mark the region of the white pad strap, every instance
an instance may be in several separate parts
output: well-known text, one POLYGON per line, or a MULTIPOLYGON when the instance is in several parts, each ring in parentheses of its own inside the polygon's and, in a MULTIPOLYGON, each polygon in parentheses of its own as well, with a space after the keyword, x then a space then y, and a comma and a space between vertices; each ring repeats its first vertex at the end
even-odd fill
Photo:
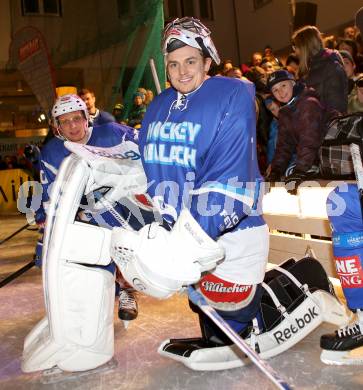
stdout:
POLYGON ((276 295, 273 291, 271 287, 269 286, 264 282, 262 282, 262 286, 269 294, 275 306, 280 313, 286 318, 288 318, 289 314, 287 312, 286 307, 281 304, 276 295))
POLYGON ((251 331, 250 340, 250 345, 253 350, 256 350, 257 342, 257 337, 260 333, 260 330, 257 318, 253 318, 252 323, 253 327, 251 331))
POLYGON ((294 275, 287 270, 279 266, 276 266, 272 268, 282 273, 290 279, 305 295, 307 295, 311 296, 311 294, 310 292, 307 284, 302 285, 294 275))
MULTIPOLYGON (((312 295, 308 288, 307 284, 302 285, 298 279, 291 273, 287 270, 282 267, 278 266, 276 266, 272 269, 278 271, 283 274, 287 277, 301 290, 304 295, 309 297, 312 298, 312 295)), ((273 290, 269 287, 266 283, 262 282, 262 285, 264 289, 268 292, 276 307, 285 318, 287 319, 289 318, 289 314, 287 313, 286 309, 287 308, 282 305, 281 304, 273 290)))

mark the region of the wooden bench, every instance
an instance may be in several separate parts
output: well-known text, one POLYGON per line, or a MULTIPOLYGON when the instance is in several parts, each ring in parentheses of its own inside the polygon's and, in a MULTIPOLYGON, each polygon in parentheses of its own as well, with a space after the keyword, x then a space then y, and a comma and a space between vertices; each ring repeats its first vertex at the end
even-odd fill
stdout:
POLYGON ((328 218, 326 212, 326 199, 330 191, 336 186, 337 182, 318 184, 313 187, 301 185, 298 194, 294 196, 287 193, 285 189, 281 187, 273 188, 269 194, 265 195, 263 206, 265 220, 269 227, 270 231, 270 240, 269 263, 278 264, 287 259, 293 257, 297 259, 302 258, 309 249, 321 263, 329 276, 335 278, 337 277, 333 260, 331 237, 331 231, 328 218))

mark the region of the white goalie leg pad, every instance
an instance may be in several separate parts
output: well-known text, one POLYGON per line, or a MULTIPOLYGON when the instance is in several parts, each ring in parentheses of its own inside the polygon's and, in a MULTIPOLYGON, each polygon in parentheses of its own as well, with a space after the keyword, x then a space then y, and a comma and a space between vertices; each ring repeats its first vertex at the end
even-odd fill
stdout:
POLYGON ((213 268, 224 258, 224 249, 206 234, 187 209, 183 209, 179 217, 170 232, 156 223, 147 225, 137 232, 117 228, 113 229, 111 248, 111 256, 120 269, 125 279, 137 290, 153 297, 164 299, 181 290, 183 286, 195 283, 199 280, 203 271, 213 268))
MULTIPOLYGON (((254 349, 260 353, 261 358, 266 359, 273 357, 289 349, 300 341, 325 321, 341 326, 349 320, 349 316, 344 306, 330 294, 324 291, 319 290, 311 294, 311 297, 306 298, 292 313, 286 315, 283 321, 275 327, 269 331, 258 334, 252 333, 252 335, 244 340, 254 349)), ((229 369, 243 366, 249 364, 249 360, 244 355, 235 345, 216 347, 190 349, 182 355, 169 352, 166 347, 172 340, 166 340, 159 346, 158 353, 161 355, 180 362, 194 370, 207 370, 211 371, 229 369)))
MULTIPOLYGON (((328 322, 341 327, 350 321, 350 312, 331 294, 322 290, 318 290, 313 293, 308 293, 304 301, 296 308, 291 313, 287 313, 283 307, 276 301, 277 306, 284 318, 280 323, 268 331, 259 334, 257 320, 254 318, 254 328, 250 335, 245 341, 260 354, 261 358, 266 359, 273 357, 287 350, 299 342, 315 329, 323 322, 328 322)), ((180 362, 194 370, 209 370, 211 371, 229 369, 246 365, 250 362, 235 345, 216 347, 208 347, 204 348, 196 344, 182 345, 180 349, 174 344, 172 340, 166 340, 159 346, 158 353, 164 356, 180 362)))
MULTIPOLYGON (((24 346, 22 368, 24 372, 29 372, 47 369, 57 365, 60 369, 71 371, 81 371, 95 368, 105 363, 112 358, 114 345, 113 320, 114 296, 114 275, 108 271, 97 267, 91 267, 69 262, 64 256, 63 243, 66 238, 67 228, 73 223, 88 177, 88 167, 76 156, 70 155, 63 162, 53 186, 46 224, 43 251, 43 285, 46 308, 46 317, 30 332, 25 341, 24 346)), ((77 243, 77 236, 73 239, 77 243)))
POLYGON ((29 372, 47 369, 56 366, 65 371, 82 371, 95 368, 107 362, 114 356, 114 333, 113 322, 114 300, 114 277, 109 271, 93 267, 88 267, 69 263, 63 264, 59 272, 59 281, 54 281, 58 288, 57 296, 52 296, 48 303, 56 306, 52 312, 51 322, 46 318, 39 323, 26 338, 24 345, 22 368, 23 372, 29 372), (56 327, 57 333, 53 333, 56 327))

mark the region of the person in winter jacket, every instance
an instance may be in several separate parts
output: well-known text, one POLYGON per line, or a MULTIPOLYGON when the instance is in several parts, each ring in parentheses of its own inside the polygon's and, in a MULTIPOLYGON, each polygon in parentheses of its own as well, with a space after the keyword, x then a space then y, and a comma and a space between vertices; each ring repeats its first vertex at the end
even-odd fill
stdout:
POLYGON ((314 26, 305 26, 294 32, 292 39, 294 52, 299 58, 299 79, 305 82, 307 86, 315 89, 320 99, 321 104, 325 106, 327 110, 331 112, 332 116, 347 112, 348 94, 348 80, 344 68, 344 64, 341 56, 337 51, 324 48, 320 31, 314 26))
POLYGON ((144 96, 144 94, 140 92, 136 92, 133 97, 133 105, 130 111, 128 118, 128 125, 132 127, 140 126, 146 111, 146 106, 143 102, 144 96))
POLYGON ((264 99, 264 103, 267 109, 272 113, 273 117, 270 125, 267 146, 267 163, 269 167, 273 159, 275 153, 278 133, 278 115, 280 107, 280 103, 276 101, 273 96, 269 95, 264 99))
POLYGON ((326 110, 320 102, 317 94, 312 88, 308 88, 304 83, 295 81, 292 75, 287 70, 279 70, 271 74, 268 83, 268 87, 275 98, 281 105, 278 118, 278 135, 276 149, 271 165, 271 171, 267 180, 273 181, 277 181, 283 178, 291 192, 295 192, 297 185, 302 181, 308 177, 312 177, 317 171, 315 164, 318 157, 318 151, 323 141, 327 129, 326 122, 326 110), (295 166, 291 173, 285 176, 285 172, 294 153, 296 152, 295 166))

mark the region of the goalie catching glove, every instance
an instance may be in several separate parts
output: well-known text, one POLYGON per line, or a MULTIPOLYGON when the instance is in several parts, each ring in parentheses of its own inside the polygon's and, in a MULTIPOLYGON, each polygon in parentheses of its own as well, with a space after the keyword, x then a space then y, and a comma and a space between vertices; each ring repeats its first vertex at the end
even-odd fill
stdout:
POLYGON ((147 225, 137 232, 118 228, 113 228, 111 243, 111 256, 120 269, 125 279, 137 290, 154 297, 164 299, 181 290, 184 286, 195 283, 200 279, 202 272, 212 270, 224 257, 224 249, 207 235, 187 209, 184 208, 170 232, 157 223, 147 225))

